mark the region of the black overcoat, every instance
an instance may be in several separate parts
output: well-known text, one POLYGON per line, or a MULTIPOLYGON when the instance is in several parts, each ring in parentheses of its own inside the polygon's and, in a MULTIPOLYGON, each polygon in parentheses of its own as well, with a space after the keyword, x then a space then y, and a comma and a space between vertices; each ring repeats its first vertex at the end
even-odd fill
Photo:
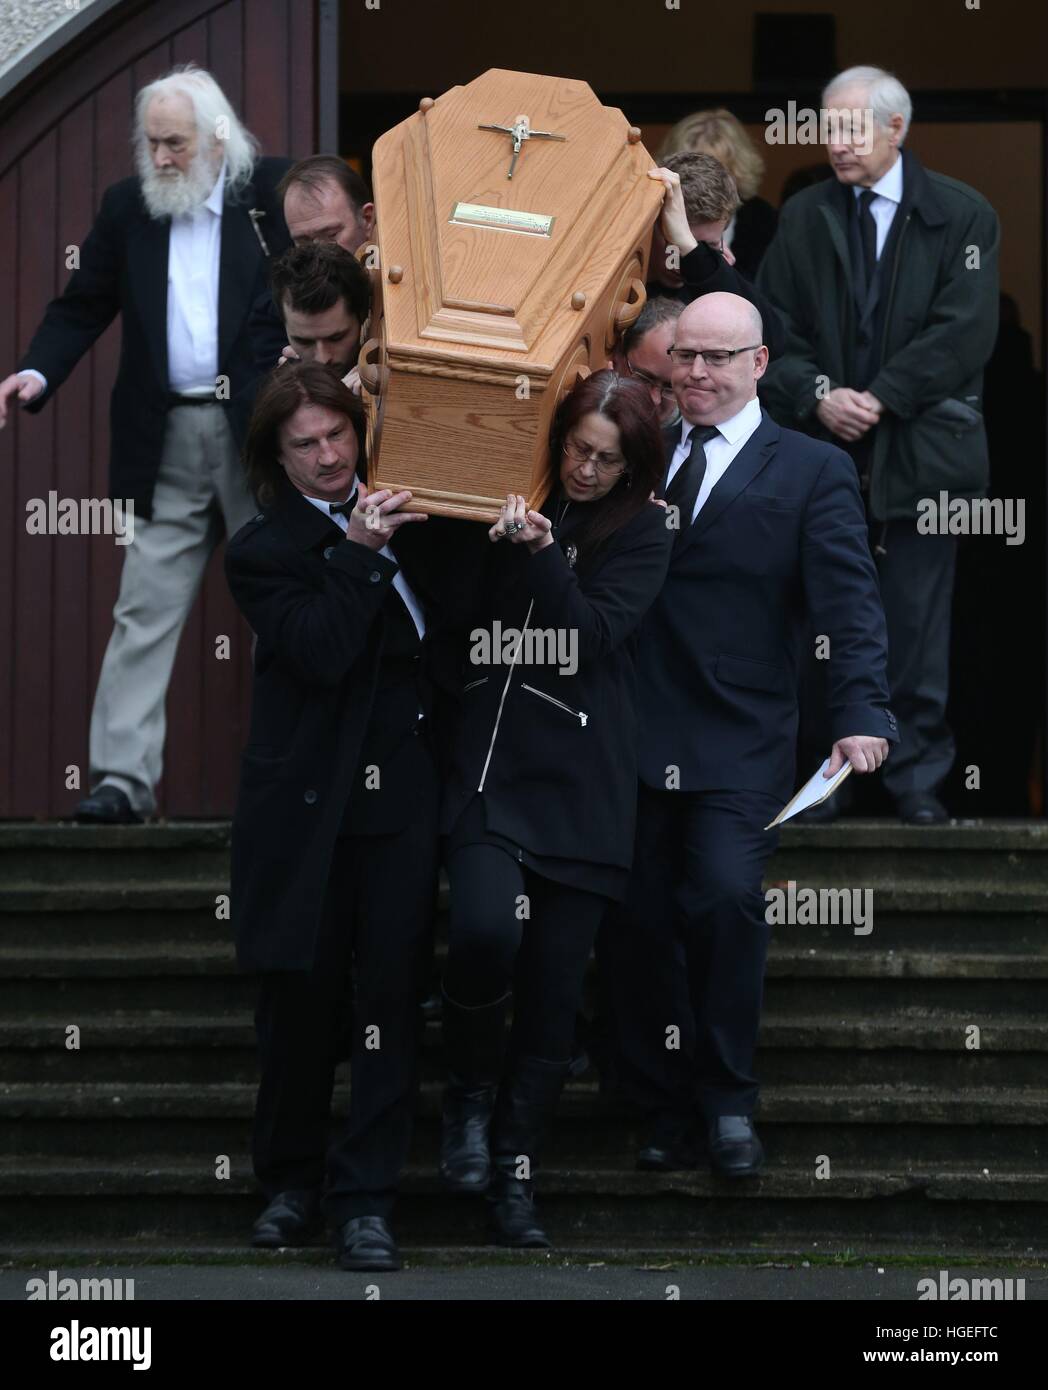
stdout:
MULTIPOLYGON (((867 388, 886 408, 873 433, 869 495, 871 515, 880 520, 913 519, 921 499, 946 491, 953 497, 982 496, 988 481, 989 457, 982 411, 982 372, 994 346, 998 324, 1000 228, 996 212, 976 190, 950 177, 926 170, 909 150, 902 152, 904 192, 896 217, 900 224, 885 306, 880 368, 867 388)), ((829 439, 815 410, 830 389, 853 384, 857 312, 848 243, 848 209, 853 189, 831 178, 793 196, 781 211, 776 235, 762 261, 757 284, 780 312, 787 340, 781 355, 773 354, 758 389, 764 406, 780 423, 829 439)))
POLYGON ((336 524, 283 481, 275 502, 239 531, 226 549, 226 573, 233 596, 257 637, 249 739, 245 749, 232 833, 231 911, 240 968, 250 970, 309 970, 334 848, 367 731, 384 637, 384 609, 398 564, 345 536, 336 524))

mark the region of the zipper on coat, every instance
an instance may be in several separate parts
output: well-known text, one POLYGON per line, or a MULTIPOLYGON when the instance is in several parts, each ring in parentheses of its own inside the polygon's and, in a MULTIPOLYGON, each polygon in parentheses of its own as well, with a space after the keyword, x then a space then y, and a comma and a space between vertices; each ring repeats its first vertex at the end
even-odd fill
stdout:
POLYGON ((477 790, 479 794, 483 791, 487 773, 489 766, 503 711, 504 704, 514 669, 522 649, 525 635, 529 627, 534 600, 532 599, 529 605, 522 630, 512 658, 501 695, 492 734, 477 790))
POLYGON ((529 691, 548 701, 578 719, 581 727, 585 727, 588 721, 588 714, 575 710, 549 694, 527 684, 522 684, 522 689, 529 691))

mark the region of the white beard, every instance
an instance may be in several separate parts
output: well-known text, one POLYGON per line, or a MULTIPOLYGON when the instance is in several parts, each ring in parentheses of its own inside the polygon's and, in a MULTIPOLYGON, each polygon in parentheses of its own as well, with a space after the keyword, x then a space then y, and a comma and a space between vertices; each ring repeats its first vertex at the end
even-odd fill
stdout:
POLYGON ((188 174, 172 170, 161 173, 154 167, 147 145, 142 141, 136 152, 136 161, 144 201, 151 217, 156 220, 190 214, 205 203, 214 186, 217 172, 203 151, 198 151, 191 162, 188 174))

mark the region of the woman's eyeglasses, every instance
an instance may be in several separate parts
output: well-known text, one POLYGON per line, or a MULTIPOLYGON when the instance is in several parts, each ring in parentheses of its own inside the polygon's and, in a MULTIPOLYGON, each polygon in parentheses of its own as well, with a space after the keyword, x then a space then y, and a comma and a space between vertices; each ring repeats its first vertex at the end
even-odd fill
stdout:
POLYGON ((565 439, 562 450, 569 458, 578 463, 591 461, 595 469, 605 477, 611 477, 623 473, 626 467, 626 461, 621 455, 599 453, 573 439, 565 439))

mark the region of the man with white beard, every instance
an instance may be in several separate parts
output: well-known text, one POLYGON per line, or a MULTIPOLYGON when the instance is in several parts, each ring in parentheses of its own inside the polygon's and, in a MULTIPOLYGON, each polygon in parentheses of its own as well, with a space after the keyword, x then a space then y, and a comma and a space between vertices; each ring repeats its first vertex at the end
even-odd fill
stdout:
POLYGON ((250 307, 268 285, 267 261, 287 248, 289 240, 276 187, 291 161, 257 156, 257 143, 238 119, 212 75, 189 64, 144 87, 136 97, 134 139, 137 176, 109 187, 65 291, 51 303, 16 372, 0 382, 0 429, 15 399, 32 413, 41 408, 119 312, 122 324, 121 358, 111 400, 110 493, 134 504, 133 540, 126 549, 112 633, 101 669, 90 728, 90 794, 75 808, 78 821, 114 824, 140 821, 154 812, 165 738, 165 699, 180 634, 221 533, 232 535, 258 511, 243 478, 228 404, 256 373, 245 325, 250 307))

